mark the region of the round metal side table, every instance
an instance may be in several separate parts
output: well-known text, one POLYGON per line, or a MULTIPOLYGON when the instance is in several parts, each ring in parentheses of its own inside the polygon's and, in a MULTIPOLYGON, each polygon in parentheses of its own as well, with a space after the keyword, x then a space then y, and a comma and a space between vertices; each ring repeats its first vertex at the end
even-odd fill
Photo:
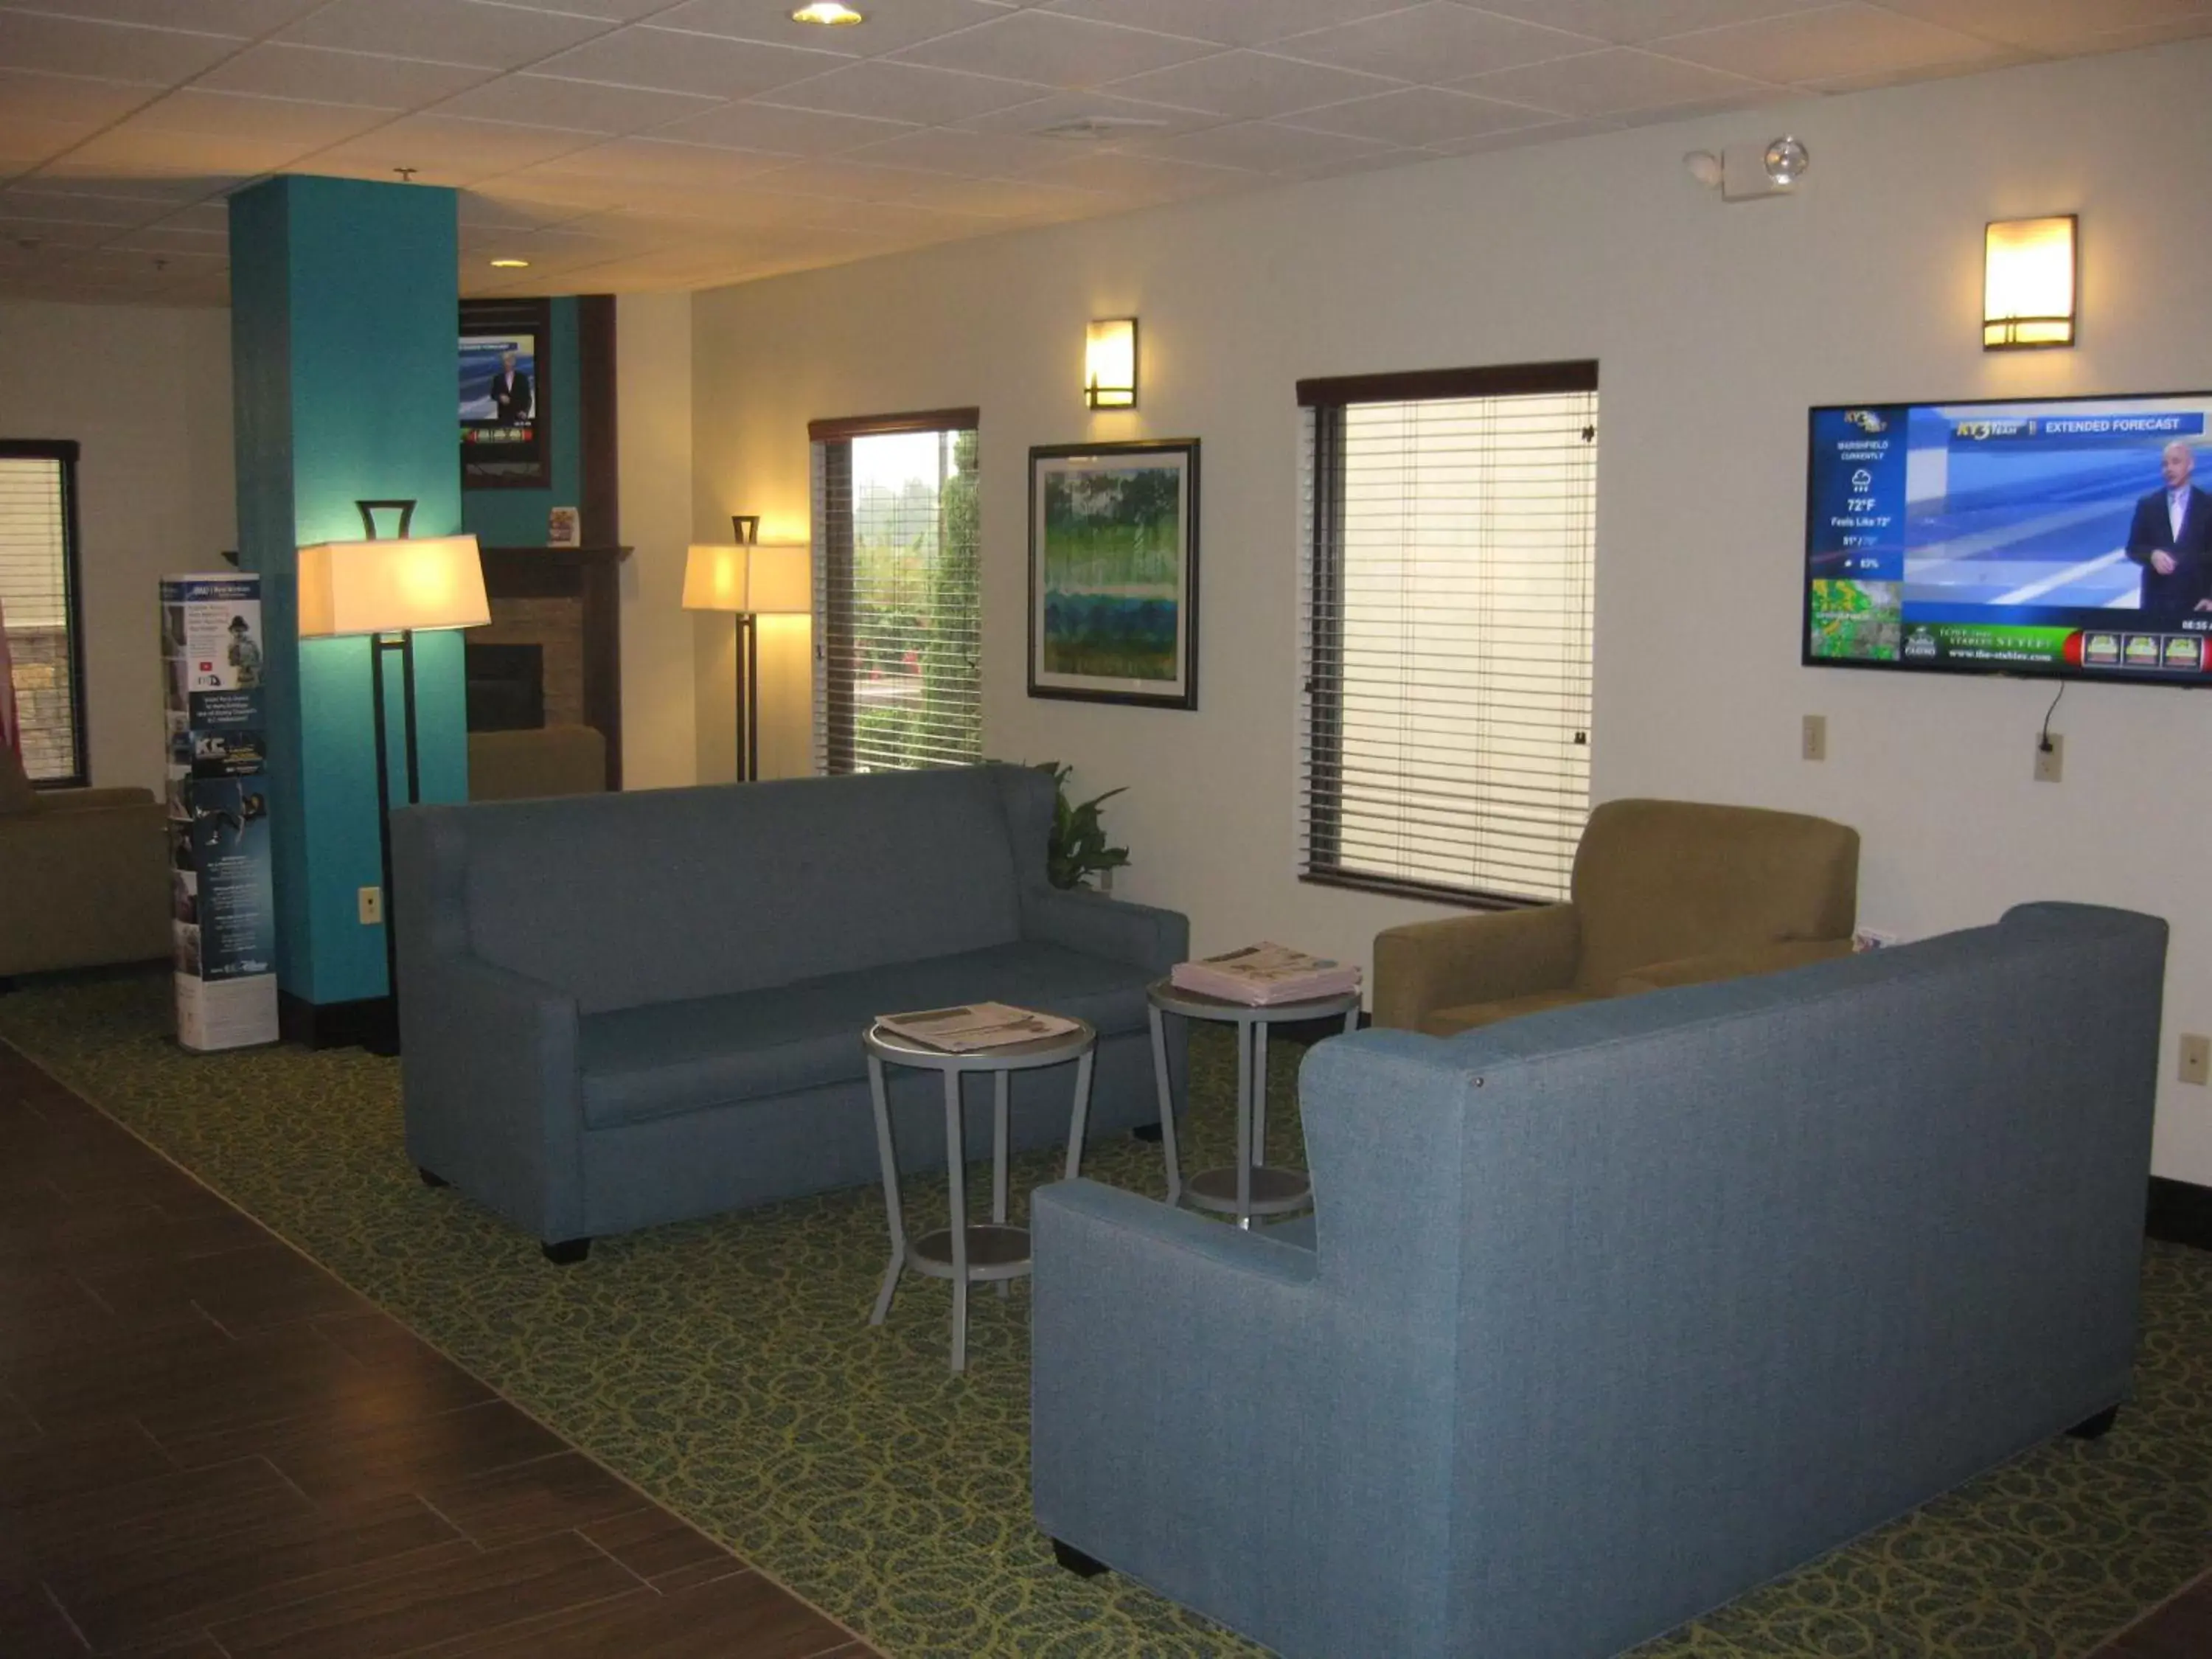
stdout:
POLYGON ((1362 999, 1358 991, 1293 1003, 1258 1007, 1180 988, 1164 978, 1148 987, 1151 1030, 1170 1201, 1232 1215, 1240 1227, 1249 1229, 1254 1217, 1282 1214, 1304 1208, 1310 1204, 1310 1182, 1304 1173, 1265 1165, 1267 1049, 1269 1026, 1341 1017, 1347 1034, 1357 1029, 1362 999), (1180 1176, 1174 1103, 1167 1062, 1164 1015, 1232 1024, 1237 1045, 1237 1164, 1194 1174, 1186 1183, 1180 1176))
POLYGON ((921 1046, 873 1024, 864 1034, 891 1253, 869 1323, 880 1324, 887 1316, 902 1269, 951 1280, 954 1297, 950 1369, 965 1370, 969 1285, 981 1281, 1006 1282, 1030 1273, 1029 1230, 1007 1224, 1007 1152, 1012 1073, 1073 1062, 1077 1067, 1065 1176, 1073 1179, 1079 1172, 1091 1095, 1096 1034, 1091 1024, 1078 1020, 1074 1030, 1048 1038, 961 1054, 921 1046), (951 1225, 911 1239, 906 1233, 884 1066, 887 1063, 939 1073, 943 1078, 951 1225), (993 1190, 990 1223, 966 1223, 963 1079, 973 1073, 994 1076, 993 1190))

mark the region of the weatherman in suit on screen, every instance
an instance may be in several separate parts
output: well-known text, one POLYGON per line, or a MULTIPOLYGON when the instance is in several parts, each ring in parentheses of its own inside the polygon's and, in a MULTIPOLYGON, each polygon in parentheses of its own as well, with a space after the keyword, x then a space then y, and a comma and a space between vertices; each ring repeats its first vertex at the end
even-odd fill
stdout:
POLYGON ((2142 567, 2141 611, 2153 627, 2172 626, 2191 611, 2212 612, 2212 495, 2191 483, 2195 456, 2191 444, 2178 440, 2166 445, 2162 455, 2163 487, 2142 497, 2136 505, 2125 549, 2128 556, 2142 567))

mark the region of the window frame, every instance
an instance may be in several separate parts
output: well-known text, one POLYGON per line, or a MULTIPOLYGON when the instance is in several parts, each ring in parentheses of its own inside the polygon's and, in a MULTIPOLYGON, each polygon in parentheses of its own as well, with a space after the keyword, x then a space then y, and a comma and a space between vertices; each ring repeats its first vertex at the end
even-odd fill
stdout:
POLYGON ((0 439, 0 459, 52 460, 59 463, 64 599, 72 744, 72 769, 67 776, 31 779, 33 787, 43 791, 82 788, 89 786, 82 590, 77 469, 82 447, 76 440, 0 439))
POLYGON ((1480 911, 1510 911, 1540 907, 1559 901, 1343 868, 1342 864, 1344 599, 1346 594, 1344 442, 1346 410, 1358 404, 1571 394, 1599 391, 1599 364, 1594 358, 1547 362, 1300 379, 1296 386, 1297 404, 1313 415, 1311 523, 1302 528, 1309 568, 1307 629, 1301 664, 1306 745, 1298 785, 1304 811, 1298 879, 1302 884, 1397 896, 1480 911))
MULTIPOLYGON (((841 584, 848 592, 854 579, 857 557, 850 514, 839 518, 817 510, 811 537, 818 554, 814 653, 819 669, 821 732, 815 759, 820 775, 847 775, 855 772, 858 758, 858 700, 854 693, 856 674, 836 672, 829 599, 841 584)), ((849 501, 852 488, 850 441, 858 438, 924 433, 975 432, 980 446, 981 408, 969 406, 810 420, 808 426, 809 451, 821 455, 820 469, 810 465, 817 506, 840 493, 849 501)), ((982 592, 979 569, 976 601, 980 610, 982 592)))

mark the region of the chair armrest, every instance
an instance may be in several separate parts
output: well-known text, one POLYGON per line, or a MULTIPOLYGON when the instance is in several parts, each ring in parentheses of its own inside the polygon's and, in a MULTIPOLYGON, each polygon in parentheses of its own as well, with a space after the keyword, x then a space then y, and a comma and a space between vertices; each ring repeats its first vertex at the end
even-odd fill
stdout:
POLYGON ((402 1074, 407 1148, 411 1159, 547 1243, 586 1237, 581 1160, 583 1123, 578 1065, 579 1011, 575 997, 562 989, 467 955, 422 954, 409 960, 401 976, 402 1074))
POLYGON ((41 810, 0 818, 0 864, 10 878, 0 886, 0 975, 161 957, 172 950, 166 811, 145 792, 100 792, 126 798, 94 809, 41 810))
POLYGON ((1722 981, 1787 969, 1852 953, 1850 939, 1783 942, 1693 956, 1638 967, 1620 979, 1612 989, 1614 995, 1632 995, 1660 989, 1722 981))
POLYGON ((46 790, 39 793, 39 811, 40 814, 65 814, 103 811, 155 803, 152 791, 138 787, 112 787, 46 790))
POLYGON ((1088 890, 1028 888, 1022 894, 1021 913, 1023 937, 1060 945, 1109 960, 1130 963, 1163 975, 1188 955, 1188 919, 1179 912, 1115 899, 1088 890))
POLYGON ((1573 982, 1580 947, 1579 917, 1571 904, 1558 904, 1400 926, 1380 932, 1375 938, 1374 1015, 1377 1026, 1415 1030, 1425 1016, 1438 1009, 1561 989, 1573 982))

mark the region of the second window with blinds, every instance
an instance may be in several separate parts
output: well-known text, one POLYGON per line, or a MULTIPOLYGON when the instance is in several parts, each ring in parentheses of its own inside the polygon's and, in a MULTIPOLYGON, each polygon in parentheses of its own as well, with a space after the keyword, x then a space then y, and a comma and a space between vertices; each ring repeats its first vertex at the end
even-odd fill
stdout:
POLYGON ((816 767, 821 773, 844 774, 976 763, 981 759, 980 592, 977 484, 977 410, 963 409, 812 422, 816 669, 816 767))
POLYGON ((1588 808, 1597 399, 1596 364, 1575 362, 1301 381, 1305 436, 1302 632, 1303 873, 1316 880, 1482 904, 1564 899, 1588 808))

